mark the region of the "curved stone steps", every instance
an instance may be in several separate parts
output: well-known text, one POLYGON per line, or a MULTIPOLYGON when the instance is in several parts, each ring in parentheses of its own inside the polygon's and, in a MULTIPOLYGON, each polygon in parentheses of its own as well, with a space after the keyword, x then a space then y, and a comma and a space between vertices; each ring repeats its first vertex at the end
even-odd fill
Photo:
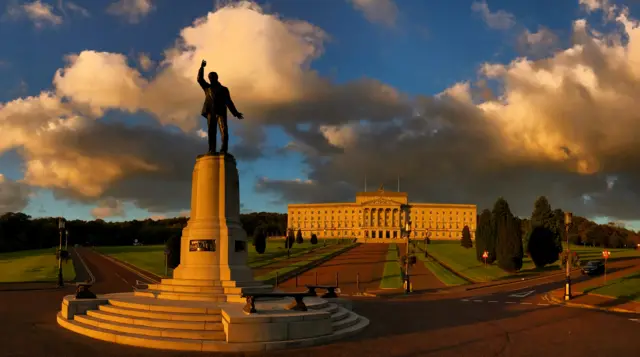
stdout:
POLYGON ((332 322, 336 322, 341 320, 347 318, 351 312, 348 310, 341 307, 338 307, 337 311, 334 312, 331 316, 331 318, 332 322))
POLYGON ((369 324, 369 320, 360 316, 356 324, 337 330, 332 334, 319 337, 284 341, 248 343, 229 343, 222 341, 198 340, 140 335, 131 333, 110 330, 86 324, 73 320, 67 320, 58 312, 57 319, 59 325, 74 332, 100 340, 121 344, 142 347, 160 349, 188 351, 225 352, 260 352, 288 348, 300 348, 329 343, 333 341, 351 336, 361 331, 369 324))
POLYGON ((97 311, 99 311, 126 316, 137 317, 151 319, 179 321, 210 322, 220 322, 222 318, 221 314, 183 313, 176 313, 160 311, 143 310, 120 306, 112 305, 100 305, 97 311))
POLYGON ((147 290, 138 290, 134 292, 134 296, 161 299, 165 300, 188 301, 224 302, 228 301, 227 300, 227 296, 223 294, 204 292, 171 292, 159 290, 145 289, 147 290))
POLYGON ((211 340, 226 341, 226 335, 224 331, 202 330, 191 330, 175 329, 135 325, 124 323, 105 320, 88 315, 75 315, 74 320, 79 323, 101 328, 101 329, 110 330, 119 333, 123 332, 133 334, 148 336, 158 337, 177 338, 191 340, 211 340))
POLYGON ((204 293, 225 294, 225 288, 220 286, 206 286, 184 285, 155 284, 147 284, 148 288, 139 290, 137 291, 144 291, 149 290, 167 292, 195 293, 204 293))
POLYGON ((175 320, 163 319, 155 317, 141 317, 121 314, 99 310, 88 310, 86 315, 103 320, 132 325, 143 326, 172 329, 195 330, 201 330, 222 331, 223 329, 220 318, 215 321, 195 321, 175 320))
POLYGON ((221 309, 216 303, 201 301, 190 301, 187 307, 183 301, 175 300, 160 300, 152 297, 148 297, 131 295, 108 298, 109 303, 114 306, 140 310, 145 310, 161 312, 180 313, 205 314, 221 314, 221 309))
POLYGON ((351 312, 348 312, 348 316, 332 323, 333 330, 336 331, 340 330, 356 325, 359 321, 360 316, 356 314, 351 312))

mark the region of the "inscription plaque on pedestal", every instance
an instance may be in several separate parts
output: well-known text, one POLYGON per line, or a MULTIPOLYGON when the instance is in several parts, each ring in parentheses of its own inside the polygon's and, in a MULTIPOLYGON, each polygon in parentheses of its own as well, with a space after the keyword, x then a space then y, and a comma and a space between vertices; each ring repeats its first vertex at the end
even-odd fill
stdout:
POLYGON ((206 239, 208 240, 190 240, 190 246, 189 251, 195 251, 214 252, 215 250, 215 240, 211 239, 206 239))
POLYGON ((246 242, 244 241, 235 241, 235 252, 242 252, 246 251, 246 242))

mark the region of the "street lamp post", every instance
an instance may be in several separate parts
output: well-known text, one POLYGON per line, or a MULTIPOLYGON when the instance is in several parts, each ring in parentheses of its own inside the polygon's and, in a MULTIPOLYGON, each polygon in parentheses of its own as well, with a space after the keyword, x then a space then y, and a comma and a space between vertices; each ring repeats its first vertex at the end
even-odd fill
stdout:
POLYGON ((565 212, 565 231, 567 243, 566 258, 566 278, 565 293, 564 300, 567 301, 572 299, 571 291, 571 279, 570 275, 571 269, 571 257, 569 237, 569 228, 572 222, 572 212, 565 212))
POLYGON ((411 224, 410 220, 409 222, 407 222, 405 226, 405 230, 407 235, 406 247, 405 262, 405 276, 406 282, 405 293, 408 293, 407 294, 411 292, 410 285, 410 277, 409 268, 410 264, 409 257, 410 247, 409 249, 410 242, 411 224))
POLYGON ((324 229, 323 234, 323 246, 326 247, 326 229, 324 229))
POLYGON ((431 234, 431 233, 428 229, 425 234, 424 245, 424 255, 426 259, 428 256, 427 247, 431 234))
POLYGON ((605 249, 602 253, 603 256, 605 261, 604 266, 604 283, 606 286, 606 281, 607 281, 606 277, 607 269, 607 261, 610 255, 610 251, 609 251, 605 249))
POLYGON ((68 243, 69 231, 67 230, 65 230, 65 250, 69 251, 68 250, 68 243))
POLYGON ((63 277, 62 272, 62 237, 63 233, 65 230, 65 222, 63 218, 59 218, 58 226, 59 230, 59 240, 58 261, 58 287, 63 287, 64 285, 63 277))

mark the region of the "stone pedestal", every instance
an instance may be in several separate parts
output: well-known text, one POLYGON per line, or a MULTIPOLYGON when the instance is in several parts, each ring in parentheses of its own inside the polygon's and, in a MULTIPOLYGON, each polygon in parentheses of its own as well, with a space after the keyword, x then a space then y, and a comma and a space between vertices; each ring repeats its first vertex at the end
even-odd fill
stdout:
POLYGON ((251 270, 247 265, 248 249, 247 237, 240 220, 239 180, 235 159, 229 154, 202 155, 197 158, 193 173, 192 184, 191 215, 187 225, 183 230, 181 241, 181 263, 174 271, 174 280, 202 280, 219 281, 225 285, 238 286, 255 284, 251 270))

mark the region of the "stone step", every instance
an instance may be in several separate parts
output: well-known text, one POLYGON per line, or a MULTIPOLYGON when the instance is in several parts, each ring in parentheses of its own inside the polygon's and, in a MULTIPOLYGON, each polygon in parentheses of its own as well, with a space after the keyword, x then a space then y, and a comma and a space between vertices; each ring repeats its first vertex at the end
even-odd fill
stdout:
POLYGON ((209 340, 226 341, 226 335, 223 331, 201 330, 188 330, 161 328, 155 327, 136 325, 104 320, 88 315, 76 315, 73 319, 77 322, 107 330, 111 330, 119 333, 122 332, 147 336, 174 338, 197 340, 209 340))
POLYGON ((357 324, 359 319, 359 315, 349 312, 349 316, 333 323, 332 326, 334 331, 336 331, 350 327, 357 324))
POLYGON ((113 298, 109 298, 109 303, 115 306, 134 309, 161 312, 203 314, 220 314, 221 310, 219 306, 215 302, 197 301, 190 301, 188 302, 176 300, 160 300, 155 298, 142 296, 135 296, 135 293, 124 296, 120 296, 113 298))
POLYGON ((352 336, 361 331, 369 325, 369 320, 363 317, 359 318, 356 324, 337 330, 333 334, 320 337, 285 341, 277 341, 261 343, 228 343, 224 341, 196 340, 141 335, 105 329, 66 319, 58 312, 57 319, 59 325, 74 332, 100 340, 126 345, 158 349, 186 351, 225 352, 259 352, 287 348, 298 348, 329 343, 336 340, 352 336))
POLYGON ((350 315, 351 312, 348 310, 341 307, 339 307, 338 311, 337 311, 331 315, 331 318, 332 322, 336 322, 346 318, 350 315))
POLYGON ((216 293, 200 292, 201 293, 195 292, 188 293, 186 292, 171 292, 147 289, 145 290, 139 290, 134 292, 134 296, 141 297, 155 298, 157 299, 181 301, 196 301, 219 302, 226 302, 227 299, 226 295, 216 293))
POLYGON ((228 281, 204 280, 194 279, 162 279, 160 284, 166 285, 197 286, 220 287, 253 287, 264 286, 264 282, 259 281, 242 282, 228 281))
POLYGON ((328 312, 332 314, 338 312, 340 307, 336 304, 332 303, 325 303, 327 304, 322 304, 319 308, 315 306, 309 306, 309 308, 315 311, 319 311, 328 312))
POLYGON ((190 321, 172 320, 125 315, 99 310, 90 310, 86 312, 88 316, 100 319, 105 321, 109 321, 133 325, 172 329, 193 330, 223 331, 223 324, 219 321, 190 321))
MULTIPOLYGON (((147 289, 150 290, 172 292, 180 292, 193 293, 191 292, 200 293, 213 293, 222 294, 225 292, 225 288, 218 286, 202 286, 180 285, 158 284, 149 284, 147 289)), ((144 292, 146 290, 139 290, 144 292)))
POLYGON ((100 305, 97 310, 114 314, 152 319, 179 321, 210 322, 219 322, 223 320, 221 314, 182 313, 178 313, 157 311, 143 310, 111 305, 100 305))

